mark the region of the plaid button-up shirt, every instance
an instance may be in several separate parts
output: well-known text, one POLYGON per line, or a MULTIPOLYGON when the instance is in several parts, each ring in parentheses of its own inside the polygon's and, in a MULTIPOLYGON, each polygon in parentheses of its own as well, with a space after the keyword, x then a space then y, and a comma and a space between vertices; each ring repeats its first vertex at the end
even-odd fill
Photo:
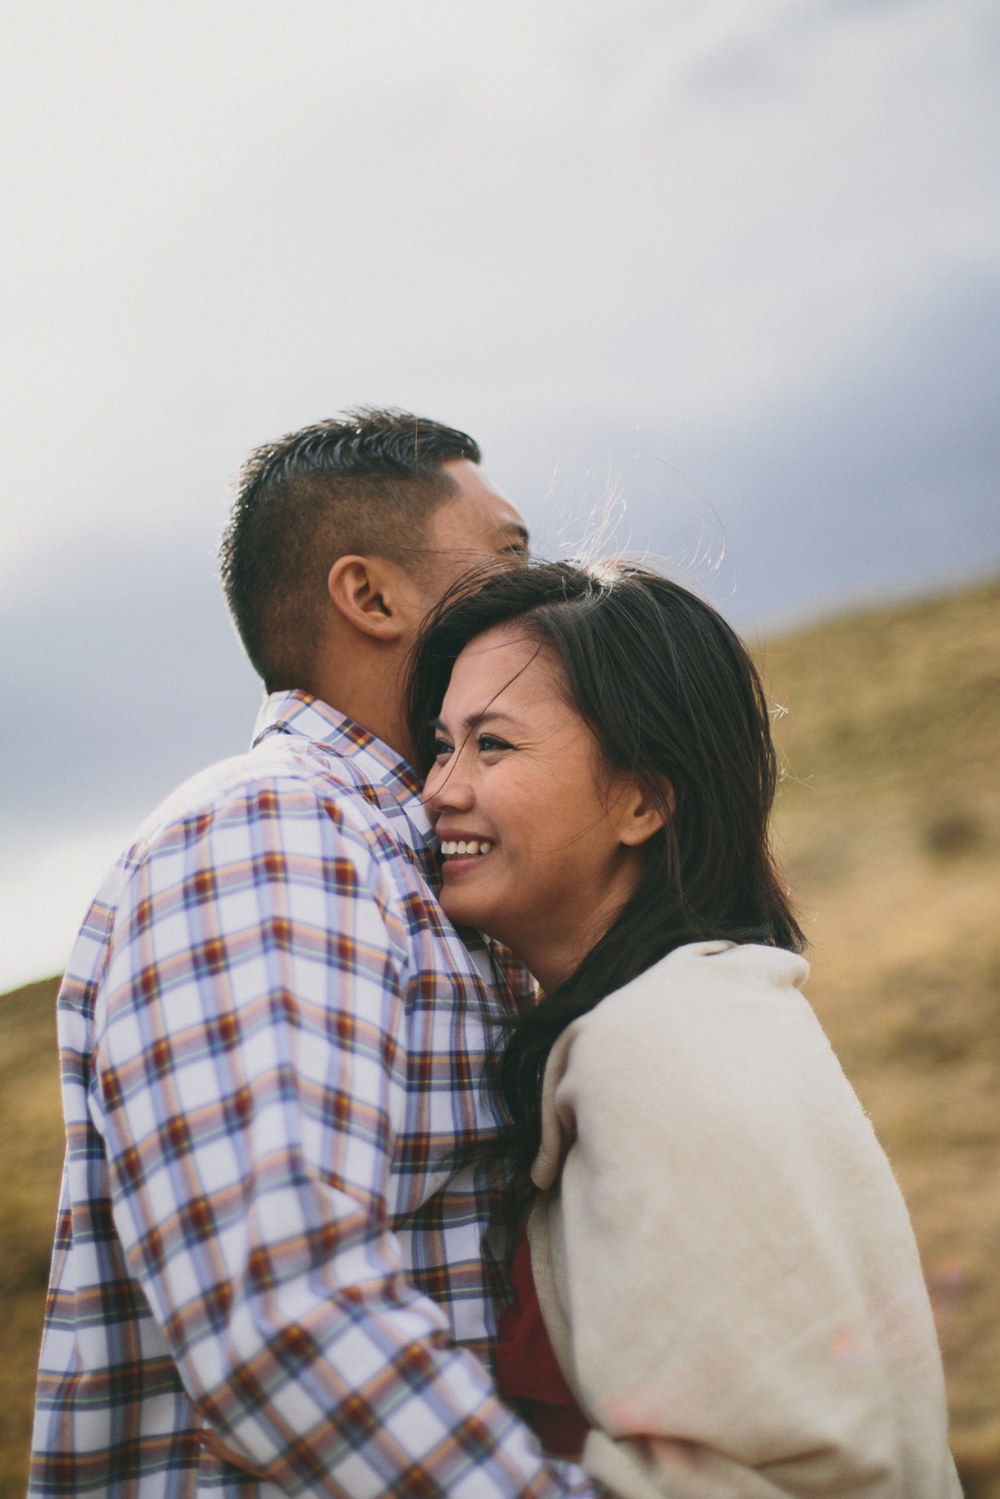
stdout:
POLYGON ((85 918, 58 1002, 68 1144, 37 1393, 31 1496, 100 1493, 120 1499, 290 1495, 487 1499, 589 1492, 580 1470, 542 1458, 532 1434, 495 1398, 488 1367, 503 1274, 482 1244, 496 1196, 480 1154, 502 1122, 483 1075, 499 1023, 516 1001, 507 980, 490 989, 434 900, 428 831, 413 774, 380 742, 305 693, 269 698, 251 752, 189 781, 151 817, 111 874, 85 918))

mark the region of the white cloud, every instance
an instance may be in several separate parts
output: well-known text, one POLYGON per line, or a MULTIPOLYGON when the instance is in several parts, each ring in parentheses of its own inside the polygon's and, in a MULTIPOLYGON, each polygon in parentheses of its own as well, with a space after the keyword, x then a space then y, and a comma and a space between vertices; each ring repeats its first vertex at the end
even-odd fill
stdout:
POLYGON ((63 970, 81 922, 101 880, 125 845, 129 829, 111 826, 59 837, 48 830, 36 839, 6 837, 0 871, 0 992, 63 970))
POLYGON ((247 445, 355 399, 395 399, 465 423, 488 436, 546 416, 670 421, 703 428, 745 421, 846 367, 915 310, 957 266, 994 264, 1000 254, 996 184, 1000 126, 991 7, 980 0, 917 0, 908 4, 701 0, 696 4, 444 3, 180 3, 162 12, 117 3, 88 8, 65 2, 12 10, 21 86, 6 102, 8 155, 15 163, 8 376, 2 406, 8 426, 4 536, 7 575, 59 537, 98 530, 208 535, 222 509, 224 481, 247 445))
POLYGON ((5 233, 1 300, 5 329, 0 378, 0 426, 12 461, 2 499, 3 539, 9 565, 44 540, 53 513, 84 512, 79 490, 113 451, 136 386, 170 387, 178 373, 158 366, 156 301, 164 264, 184 251, 203 214, 259 159, 308 132, 333 106, 389 97, 408 86, 435 92, 449 77, 474 80, 477 97, 527 97, 543 90, 546 48, 567 23, 570 0, 549 0, 542 6, 511 0, 501 7, 469 5, 460 0, 376 0, 364 5, 337 0, 290 0, 278 7, 261 0, 180 0, 161 10, 110 0, 98 6, 55 0, 43 7, 4 5, 5 73, 0 116, 0 172, 5 183, 5 233))

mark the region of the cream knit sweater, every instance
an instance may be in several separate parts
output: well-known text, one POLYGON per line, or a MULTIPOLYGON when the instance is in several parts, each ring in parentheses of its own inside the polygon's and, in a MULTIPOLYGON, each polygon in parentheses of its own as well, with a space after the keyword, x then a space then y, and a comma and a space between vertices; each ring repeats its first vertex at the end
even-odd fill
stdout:
POLYGON ((799 986, 808 974, 806 961, 781 949, 714 942, 681 947, 566 1029, 552 1051, 544 1080, 542 1144, 532 1174, 542 1190, 529 1221, 533 1269, 546 1325, 567 1379, 592 1424, 583 1465, 623 1499, 762 1499, 766 1496, 863 1496, 867 1499, 956 1499, 961 1493, 948 1447, 941 1359, 908 1214, 884 1153, 799 986), (654 1449, 643 1437, 667 1438, 654 1449))

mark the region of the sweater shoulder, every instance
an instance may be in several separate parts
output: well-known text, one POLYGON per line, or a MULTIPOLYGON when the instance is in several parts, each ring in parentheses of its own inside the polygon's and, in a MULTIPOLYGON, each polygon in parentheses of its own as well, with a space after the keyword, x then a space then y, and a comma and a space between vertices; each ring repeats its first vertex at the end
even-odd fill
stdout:
POLYGON ((579 1032, 595 1032, 606 1038, 622 1030, 623 1023, 651 1014, 658 1016, 670 1013, 680 1022, 686 1015, 706 1018, 714 1009, 747 1006, 764 1003, 810 1009, 800 990, 810 971, 805 959, 787 950, 756 944, 702 942, 679 947, 607 997, 573 1026, 579 1032))
POLYGON ((592 1100, 618 1094, 615 1111, 646 1110, 642 1097, 650 1088, 659 1094, 667 1084, 675 1100, 709 1100, 723 1114, 756 1100, 762 1088, 799 1091, 804 1081, 840 1093, 847 1083, 826 1036, 800 986, 808 975, 808 964, 794 953, 758 945, 701 944, 681 947, 611 995, 567 1030, 554 1070, 571 1089, 582 1088, 592 1100), (631 1105, 625 1099, 634 1087, 631 1105))

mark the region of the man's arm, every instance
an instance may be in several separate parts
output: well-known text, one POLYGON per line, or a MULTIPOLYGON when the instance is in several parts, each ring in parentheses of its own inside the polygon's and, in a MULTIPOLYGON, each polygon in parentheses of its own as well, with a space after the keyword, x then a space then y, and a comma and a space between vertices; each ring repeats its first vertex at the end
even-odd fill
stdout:
POLYGON ((579 1471, 541 1459, 532 1435, 498 1400, 478 1359, 450 1343, 441 1311, 406 1282, 386 1213, 389 1167, 405 1100, 404 1009, 408 976, 405 929, 389 883, 360 836, 342 827, 308 788, 291 780, 246 788, 225 809, 174 825, 135 871, 119 912, 100 1014, 94 1117, 104 1138, 115 1187, 113 1216, 130 1265, 169 1344, 187 1392, 207 1422, 216 1453, 295 1494, 542 1496, 589 1492, 579 1471))

